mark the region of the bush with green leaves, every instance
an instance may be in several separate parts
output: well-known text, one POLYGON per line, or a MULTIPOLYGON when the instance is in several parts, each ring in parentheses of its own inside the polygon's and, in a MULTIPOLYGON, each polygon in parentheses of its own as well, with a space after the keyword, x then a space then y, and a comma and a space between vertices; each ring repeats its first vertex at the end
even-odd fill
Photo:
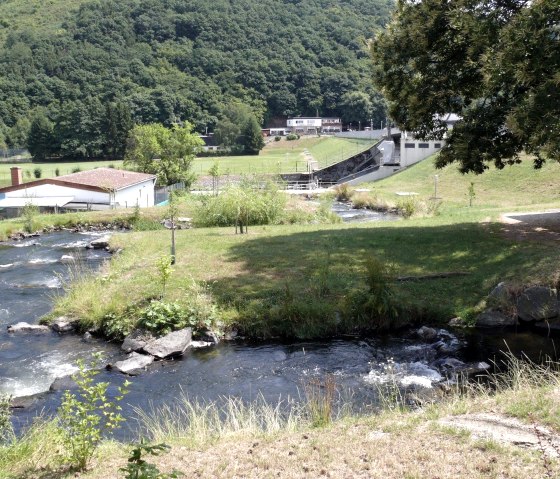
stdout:
POLYGON ((231 186, 223 190, 219 196, 210 196, 202 198, 202 203, 195 212, 194 221, 195 225, 204 227, 215 226, 256 225, 274 224, 280 222, 287 202, 287 197, 275 184, 269 181, 262 185, 255 181, 249 179, 239 185, 231 186))
POLYGON ((22 209, 21 214, 24 221, 24 230, 28 233, 32 233, 35 229, 35 218, 39 213, 39 207, 35 205, 30 201, 24 205, 22 209))
POLYGON ((301 137, 298 134, 290 133, 286 136, 286 139, 289 141, 291 141, 297 140, 301 137))
POLYGON ((13 429, 11 421, 11 413, 10 409, 11 403, 11 397, 7 395, 0 394, 0 445, 13 439, 14 435, 13 429))
POLYGON ((391 328, 398 314, 392 285, 393 277, 392 268, 373 256, 369 256, 366 260, 364 280, 366 288, 361 288, 350 293, 346 299, 345 312, 346 320, 351 324, 357 325, 360 329, 375 330, 387 330, 391 328))
POLYGON ((142 456, 146 454, 154 456, 158 456, 171 448, 165 444, 147 445, 143 438, 140 443, 133 449, 128 459, 128 464, 119 470, 124 473, 124 479, 176 479, 184 475, 176 470, 169 474, 161 473, 155 465, 146 461, 142 456))
POLYGON ((406 219, 412 217, 416 212, 418 208, 418 204, 416 200, 412 197, 408 197, 398 201, 396 207, 398 213, 406 219))
POLYGON ((121 409, 119 404, 127 393, 130 382, 126 381, 118 388, 119 394, 112 399, 107 394, 109 382, 96 382, 95 378, 100 372, 94 368, 99 366, 103 356, 96 352, 89 370, 83 360, 78 361, 79 371, 72 377, 77 385, 77 392, 65 391, 58 412, 59 424, 62 431, 68 461, 74 470, 82 471, 86 469, 97 448, 104 436, 116 428, 124 419, 120 413, 121 409))
POLYGON ((40 167, 36 167, 33 171, 33 174, 36 179, 40 179, 42 176, 42 169, 40 167))

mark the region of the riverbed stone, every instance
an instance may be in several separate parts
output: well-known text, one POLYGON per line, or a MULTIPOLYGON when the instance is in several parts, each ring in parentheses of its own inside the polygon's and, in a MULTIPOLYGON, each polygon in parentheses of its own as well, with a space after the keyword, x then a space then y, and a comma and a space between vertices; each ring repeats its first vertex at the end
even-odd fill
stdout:
POLYGON ((54 320, 51 324, 51 329, 59 333, 66 333, 74 331, 76 328, 76 322, 70 318, 63 316, 54 320))
POLYGON ((110 238, 109 236, 105 236, 100 238, 99 238, 92 241, 90 243, 91 248, 96 249, 104 249, 109 247, 109 242, 110 238))
POLYGON ((125 374, 132 375, 136 375, 143 370, 154 361, 154 357, 133 352, 126 360, 116 362, 112 367, 112 368, 117 370, 125 374))
POLYGON ((478 315, 475 325, 479 328, 486 328, 501 327, 514 326, 519 322, 515 316, 508 315, 500 311, 488 309, 478 315))
POLYGON ((182 355, 191 343, 192 339, 192 328, 186 328, 181 330, 172 332, 158 339, 152 341, 144 347, 144 351, 149 354, 158 358, 162 359, 174 357, 182 355))
POLYGON ((19 333, 38 332, 42 333, 51 331, 48 326, 32 324, 25 322, 20 322, 13 325, 8 326, 7 329, 8 333, 19 333))
POLYGON ((210 343, 214 344, 218 344, 220 341, 218 334, 213 331, 209 330, 200 331, 196 338, 201 341, 210 343))
POLYGON ((154 336, 150 333, 140 329, 135 330, 124 339, 121 349, 127 352, 138 352, 143 351, 146 345, 155 340, 154 336))
POLYGON ((53 392, 74 389, 78 387, 72 376, 66 376, 64 377, 56 378, 51 385, 49 391, 53 392))
POLYGON ((520 319, 524 321, 538 321, 551 318, 558 316, 558 303, 556 290, 542 286, 533 286, 525 289, 517 299, 517 313, 520 319))
POLYGON ((417 335, 423 340, 428 342, 433 341, 438 337, 438 333, 436 329, 425 326, 423 326, 417 330, 417 335))
POLYGON ((488 303, 497 309, 508 310, 515 306, 515 298, 510 286, 505 282, 500 282, 488 295, 488 303))

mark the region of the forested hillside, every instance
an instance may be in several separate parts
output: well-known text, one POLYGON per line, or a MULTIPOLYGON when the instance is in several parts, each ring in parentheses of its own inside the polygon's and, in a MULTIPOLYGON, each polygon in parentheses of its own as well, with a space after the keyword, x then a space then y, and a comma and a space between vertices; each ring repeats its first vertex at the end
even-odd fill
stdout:
POLYGON ((1 25, 0 70, 0 139, 12 147, 25 143, 32 122, 39 140, 53 144, 53 154, 65 157, 121 156, 123 138, 132 124, 156 122, 167 125, 184 120, 192 121, 198 131, 212 130, 229 102, 240 101, 249 105, 261 121, 279 115, 338 115, 349 121, 377 121, 383 116, 381 99, 371 85, 367 39, 388 20, 393 0, 103 0, 80 2, 61 0, 42 2, 22 0, 0 0, 1 25))

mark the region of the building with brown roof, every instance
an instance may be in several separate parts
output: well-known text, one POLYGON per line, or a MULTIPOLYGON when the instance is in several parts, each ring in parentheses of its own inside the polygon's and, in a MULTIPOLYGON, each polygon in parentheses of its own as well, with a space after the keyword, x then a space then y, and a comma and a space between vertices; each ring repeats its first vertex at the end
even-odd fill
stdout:
POLYGON ((134 172, 109 168, 100 168, 47 179, 41 179, 24 183, 22 179, 21 169, 16 167, 11 169, 12 186, 0 188, 0 211, 4 210, 4 216, 9 216, 19 209, 28 204, 33 204, 44 210, 58 209, 77 210, 98 210, 128 207, 147 207, 154 206, 154 191, 156 179, 155 175, 134 172))

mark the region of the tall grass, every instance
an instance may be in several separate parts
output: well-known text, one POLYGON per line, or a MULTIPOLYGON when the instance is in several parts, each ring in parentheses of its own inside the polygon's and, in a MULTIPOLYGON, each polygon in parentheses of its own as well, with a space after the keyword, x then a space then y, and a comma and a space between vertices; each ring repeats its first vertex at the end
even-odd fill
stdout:
POLYGON ((174 405, 168 404, 157 407, 153 406, 147 411, 137 408, 135 409, 142 432, 155 442, 163 442, 172 443, 179 440, 194 444, 205 444, 221 438, 232 436, 268 436, 287 431, 296 431, 306 424, 304 407, 300 404, 289 400, 278 402, 275 406, 269 403, 261 396, 251 403, 246 403, 239 398, 229 397, 211 402, 191 400, 184 394, 174 405))

